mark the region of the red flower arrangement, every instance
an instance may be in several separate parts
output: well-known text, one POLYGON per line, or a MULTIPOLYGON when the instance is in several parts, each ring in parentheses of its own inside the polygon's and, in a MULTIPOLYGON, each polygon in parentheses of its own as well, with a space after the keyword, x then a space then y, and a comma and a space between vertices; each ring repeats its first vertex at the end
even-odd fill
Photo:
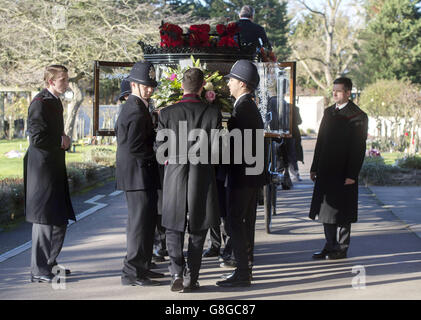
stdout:
POLYGON ((163 47, 180 47, 184 45, 183 36, 183 30, 178 25, 167 23, 163 23, 160 27, 160 31, 161 41, 160 46, 163 47))
POLYGON ((218 24, 216 27, 217 32, 220 36, 220 40, 218 42, 217 46, 220 47, 238 47, 238 43, 234 40, 234 36, 240 31, 240 29, 236 22, 231 22, 233 23, 230 23, 226 26, 222 24, 218 24))
POLYGON ((189 29, 189 46, 192 47, 208 47, 210 46, 209 39, 210 26, 207 24, 203 24, 199 25, 191 25, 189 29))

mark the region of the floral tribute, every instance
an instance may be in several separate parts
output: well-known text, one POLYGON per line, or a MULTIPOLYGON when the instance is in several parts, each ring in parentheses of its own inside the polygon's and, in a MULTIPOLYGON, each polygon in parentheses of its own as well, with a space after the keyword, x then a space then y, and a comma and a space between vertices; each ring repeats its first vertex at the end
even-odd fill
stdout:
POLYGON ((192 25, 189 28, 187 34, 183 34, 182 28, 177 25, 168 23, 163 23, 160 27, 160 34, 161 40, 160 44, 161 48, 176 48, 185 47, 196 48, 219 47, 238 48, 239 46, 234 37, 240 30, 236 22, 232 22, 227 25, 219 24, 216 27, 216 35, 218 39, 210 35, 211 28, 208 24, 192 25))
MULTIPOLYGON (((204 72, 206 84, 202 92, 201 99, 205 102, 219 106, 222 112, 231 112, 232 104, 229 99, 230 97, 229 90, 224 80, 222 75, 220 75, 218 71, 212 72, 206 69, 206 65, 202 66, 199 59, 196 60, 191 56, 193 67, 199 68, 204 72)), ((179 64, 176 68, 167 67, 165 71, 162 74, 158 88, 152 97, 154 100, 156 109, 160 109, 176 103, 182 99, 183 95, 183 91, 181 87, 182 79, 184 72, 190 67, 181 68, 179 64)))
POLYGON ((234 37, 240 30, 239 26, 235 22, 231 22, 233 23, 230 23, 226 26, 222 24, 219 24, 216 26, 216 30, 220 37, 220 39, 217 44, 218 47, 238 47, 238 43, 235 41, 234 37))
POLYGON ((178 25, 167 23, 163 23, 160 27, 160 33, 161 41, 160 46, 163 47, 179 47, 184 45, 183 32, 182 27, 181 29, 178 25))
POLYGON ((209 38, 210 26, 207 24, 203 24, 199 25, 194 25, 190 26, 189 31, 189 35, 188 42, 190 47, 209 47, 210 45, 209 38))

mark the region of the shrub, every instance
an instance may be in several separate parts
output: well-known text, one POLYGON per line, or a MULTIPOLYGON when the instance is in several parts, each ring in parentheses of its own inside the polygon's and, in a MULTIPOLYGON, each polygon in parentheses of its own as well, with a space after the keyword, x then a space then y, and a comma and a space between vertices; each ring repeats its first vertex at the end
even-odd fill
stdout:
POLYGON ((24 186, 22 178, 8 178, 0 180, 0 223, 7 222, 13 220, 18 217, 23 216, 24 192, 24 186))
POLYGON ((394 176, 404 173, 408 173, 408 170, 395 166, 387 165, 384 163, 384 159, 381 157, 366 157, 361 170, 359 176, 360 181, 372 185, 393 185, 395 180, 394 176))
POLYGON ((402 158, 397 160, 397 165, 402 168, 413 169, 421 169, 421 157, 416 155, 412 156, 410 156, 402 158))
POLYGON ((114 150, 108 148, 100 147, 94 147, 85 152, 83 156, 84 156, 84 162, 89 163, 93 163, 104 166, 113 167, 115 166, 116 160, 116 154, 114 150))

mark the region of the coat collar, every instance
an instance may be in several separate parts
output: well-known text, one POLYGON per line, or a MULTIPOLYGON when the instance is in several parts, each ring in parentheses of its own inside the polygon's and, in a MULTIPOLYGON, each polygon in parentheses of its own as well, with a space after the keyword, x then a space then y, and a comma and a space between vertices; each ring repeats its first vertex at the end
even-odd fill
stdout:
POLYGON ((59 98, 54 95, 46 88, 44 88, 40 93, 43 98, 45 99, 49 99, 60 100, 59 98))
POLYGON ((184 94, 182 98, 178 103, 183 102, 196 103, 200 103, 202 102, 200 98, 197 94, 184 94))
POLYGON ((242 95, 238 98, 236 100, 234 103, 234 110, 236 106, 245 100, 253 100, 251 99, 251 95, 250 93, 246 93, 242 95))
POLYGON ((143 106, 147 111, 148 109, 143 100, 139 97, 135 95, 131 94, 130 94, 127 100, 128 103, 133 103, 139 106, 143 106))

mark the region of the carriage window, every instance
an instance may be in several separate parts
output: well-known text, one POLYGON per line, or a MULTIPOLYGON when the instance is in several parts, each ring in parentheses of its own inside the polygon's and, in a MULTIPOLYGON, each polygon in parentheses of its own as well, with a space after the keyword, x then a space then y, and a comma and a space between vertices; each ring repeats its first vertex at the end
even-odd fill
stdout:
POLYGON ((292 112, 295 101, 295 72, 295 62, 284 62, 280 63, 270 62, 260 63, 257 66, 260 78, 260 82, 256 92, 256 100, 265 125, 265 131, 269 132, 278 133, 284 136, 289 136, 291 132, 292 121, 291 120, 292 112))
POLYGON ((119 100, 121 82, 130 72, 133 63, 95 61, 94 80, 95 90, 94 97, 94 134, 98 136, 110 136, 115 135, 114 130, 115 125, 119 112, 121 103, 119 100))

